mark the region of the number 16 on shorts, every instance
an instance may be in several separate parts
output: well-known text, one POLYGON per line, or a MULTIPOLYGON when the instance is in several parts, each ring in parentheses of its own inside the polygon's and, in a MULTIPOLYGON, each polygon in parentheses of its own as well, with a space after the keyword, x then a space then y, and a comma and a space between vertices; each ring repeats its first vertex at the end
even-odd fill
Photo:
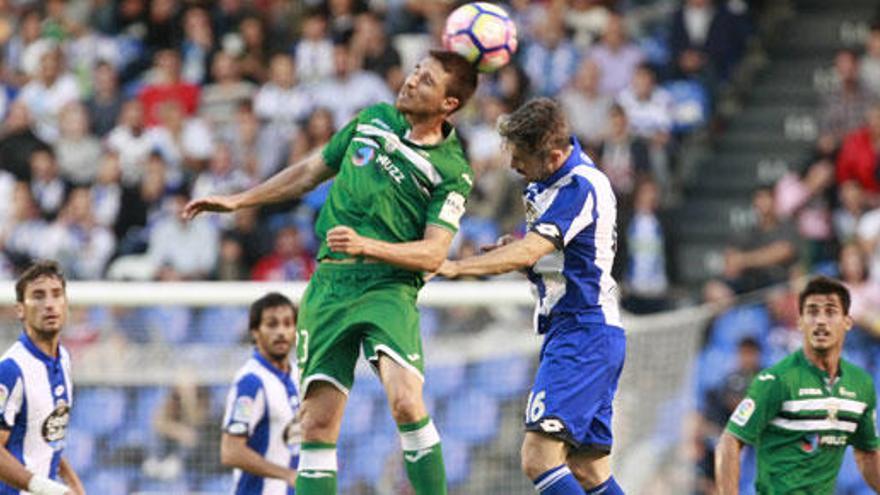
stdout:
POLYGON ((546 390, 542 390, 535 393, 534 391, 530 392, 525 413, 525 422, 528 424, 538 422, 544 414, 546 409, 544 403, 546 395, 546 390))

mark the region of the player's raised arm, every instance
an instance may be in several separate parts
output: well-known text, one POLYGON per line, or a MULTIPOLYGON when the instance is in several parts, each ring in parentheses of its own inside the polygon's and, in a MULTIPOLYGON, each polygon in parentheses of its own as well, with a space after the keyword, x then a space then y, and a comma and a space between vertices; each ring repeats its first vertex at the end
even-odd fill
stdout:
POLYGON ((248 190, 236 194, 221 196, 209 196, 192 200, 184 209, 182 216, 186 219, 191 219, 202 212, 229 212, 244 208, 280 202, 300 197, 313 189, 326 180, 335 175, 336 171, 325 163, 322 152, 318 151, 300 161, 285 168, 264 182, 248 190))
POLYGON ((397 243, 386 242, 361 236, 353 229, 347 226, 338 226, 328 231, 327 238, 328 247, 335 252, 340 252, 355 256, 363 256, 374 259, 409 270, 416 271, 434 272, 439 268, 445 259, 454 235, 451 231, 445 228, 433 225, 427 225, 423 239, 411 242, 397 243))
POLYGON ((740 456, 743 445, 742 441, 729 432, 726 431, 722 433, 715 451, 715 475, 717 487, 719 495, 734 495, 738 494, 740 475, 740 456))
POLYGON ((530 232, 522 239, 507 243, 483 254, 455 261, 445 261, 438 271, 438 274, 448 278, 454 278, 462 276, 471 276, 494 275, 505 273, 533 266, 542 257, 556 250, 556 246, 549 240, 534 232, 530 232))
POLYGON ((223 432, 221 439, 221 463, 228 467, 237 468, 260 477, 281 479, 291 486, 295 486, 296 480, 296 471, 279 465, 269 461, 248 446, 247 441, 248 437, 243 435, 235 435, 223 432))

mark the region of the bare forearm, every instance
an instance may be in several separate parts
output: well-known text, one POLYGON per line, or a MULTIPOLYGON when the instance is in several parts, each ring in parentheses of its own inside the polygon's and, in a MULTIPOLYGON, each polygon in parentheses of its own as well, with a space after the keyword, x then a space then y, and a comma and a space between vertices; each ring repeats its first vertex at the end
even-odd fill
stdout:
POLYGON ((446 252, 433 243, 425 240, 401 243, 391 243, 374 239, 365 239, 363 255, 407 270, 431 272, 435 271, 445 258, 446 252))
POLYGON ((322 182, 332 176, 332 171, 324 165, 320 152, 316 152, 298 163, 291 165, 280 171, 264 182, 248 190, 235 195, 235 200, 239 208, 244 208, 280 202, 298 198, 310 191, 322 182))
POLYGON ((855 458, 859 469, 866 483, 876 492, 880 493, 880 452, 876 451, 862 451, 857 449, 855 452, 855 458))
POLYGON ((550 241, 534 233, 530 232, 522 239, 511 242, 481 255, 462 259, 454 263, 456 268, 457 276, 470 276, 493 275, 515 271, 535 265, 542 257, 553 252, 556 248, 550 241))
POLYGON ((29 471, 4 447, 0 447, 0 480, 13 487, 22 490, 26 490, 33 474, 29 471))
POLYGON ((740 453, 742 446, 740 442, 730 434, 725 432, 721 437, 715 453, 715 475, 719 495, 737 495, 738 491, 740 474, 740 453))
POLYGON ((230 467, 237 468, 257 476, 280 479, 285 481, 289 481, 292 475, 293 470, 268 461, 251 449, 246 447, 223 450, 221 456, 221 461, 223 465, 230 467))
POLYGON ((80 495, 85 493, 85 489, 80 479, 72 467, 67 461, 66 459, 62 458, 59 464, 59 476, 64 482, 76 495, 80 495))

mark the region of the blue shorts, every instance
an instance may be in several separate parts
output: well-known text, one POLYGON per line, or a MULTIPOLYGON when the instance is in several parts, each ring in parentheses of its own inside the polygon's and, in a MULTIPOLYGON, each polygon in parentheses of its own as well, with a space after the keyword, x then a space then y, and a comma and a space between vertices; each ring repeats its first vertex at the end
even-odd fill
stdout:
POLYGON ((612 404, 625 358, 626 339, 623 328, 601 324, 578 322, 575 316, 554 317, 541 348, 540 363, 526 409, 525 427, 527 431, 539 432, 562 440, 575 451, 586 451, 610 453, 612 442, 612 404))

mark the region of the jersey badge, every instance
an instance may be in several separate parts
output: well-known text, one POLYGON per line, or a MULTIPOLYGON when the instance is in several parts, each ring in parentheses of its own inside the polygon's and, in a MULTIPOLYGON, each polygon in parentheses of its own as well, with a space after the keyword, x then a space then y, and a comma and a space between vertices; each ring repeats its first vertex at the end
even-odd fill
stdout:
POLYGON ((856 392, 851 391, 846 389, 844 386, 840 386, 838 390, 841 396, 849 398, 856 398, 857 396, 856 392))
POLYGON ((249 424, 253 410, 253 398, 246 396, 242 396, 237 398, 232 411, 231 420, 233 422, 239 422, 249 424))
POLYGON ((354 155, 352 159, 353 164, 358 167, 364 166, 372 161, 376 155, 376 150, 369 146, 362 146, 356 150, 354 155))
POLYGON ((456 227, 457 228, 460 220, 465 210, 465 200, 464 196, 456 192, 450 192, 447 196, 439 214, 440 219, 456 227))
POLYGON ((4 385, 0 383, 0 415, 5 411, 7 401, 9 397, 9 392, 8 388, 4 385))
POLYGON ((746 398, 740 402, 736 409, 731 416, 731 421, 735 424, 742 427, 747 423, 754 412, 756 407, 754 400, 750 398, 746 398))

